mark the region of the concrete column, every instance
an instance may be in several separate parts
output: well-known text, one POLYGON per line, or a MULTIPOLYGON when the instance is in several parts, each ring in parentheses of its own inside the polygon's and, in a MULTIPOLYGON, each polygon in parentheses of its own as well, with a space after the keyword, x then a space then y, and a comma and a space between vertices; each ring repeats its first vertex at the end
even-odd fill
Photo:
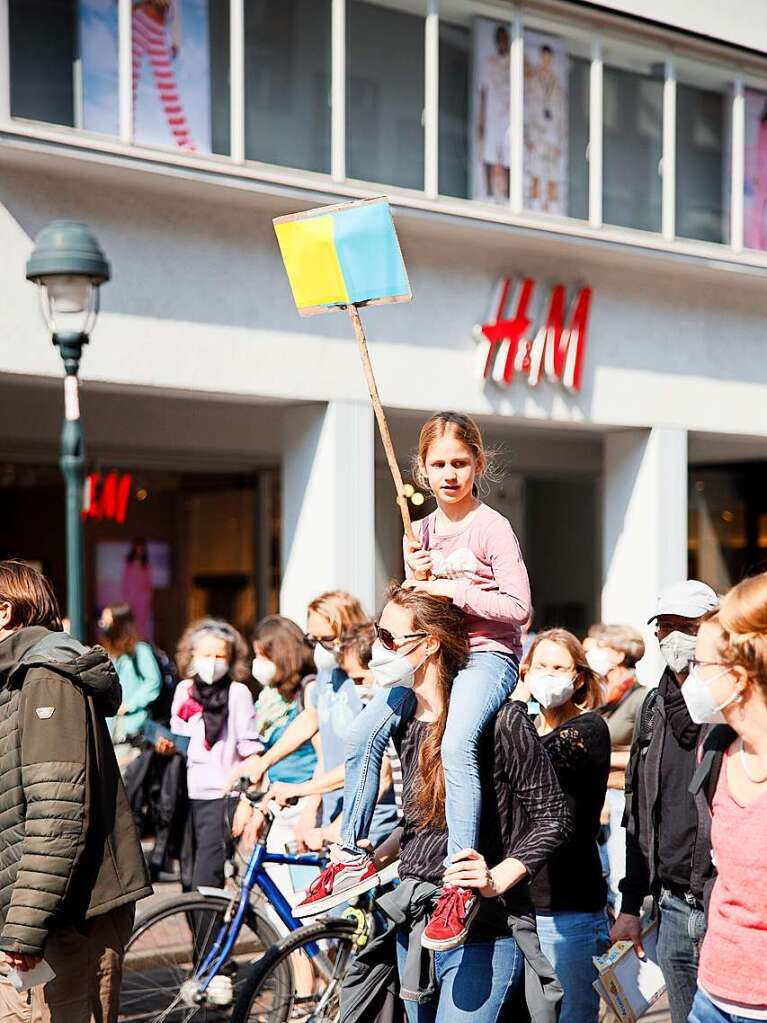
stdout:
POLYGON ((321 592, 336 589, 347 590, 359 598, 368 612, 375 612, 374 428, 372 409, 368 403, 331 402, 326 405, 297 407, 284 414, 282 476, 282 579, 280 595, 281 612, 303 625, 307 604, 321 592))
POLYGON ((642 681, 656 682, 664 666, 652 631, 645 623, 654 610, 658 594, 665 586, 687 577, 687 432, 681 429, 659 427, 648 430, 630 430, 606 434, 604 448, 602 621, 609 623, 627 623, 639 628, 645 637, 648 652, 640 668, 642 681))

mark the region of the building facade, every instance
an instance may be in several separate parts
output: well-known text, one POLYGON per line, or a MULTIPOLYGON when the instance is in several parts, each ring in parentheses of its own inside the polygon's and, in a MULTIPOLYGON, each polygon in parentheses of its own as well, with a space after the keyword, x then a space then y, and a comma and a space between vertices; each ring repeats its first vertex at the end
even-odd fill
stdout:
POLYGON ((92 483, 87 522, 90 608, 117 596, 131 540, 150 541, 156 633, 168 645, 189 616, 208 610, 245 620, 279 608, 301 622, 307 601, 324 588, 347 587, 375 610, 388 578, 401 573, 401 530, 348 319, 343 313, 301 321, 296 314, 271 227, 272 217, 345 199, 389 195, 413 289, 412 303, 363 311, 379 385, 405 473, 421 422, 436 408, 457 408, 476 416, 506 469, 488 499, 510 517, 522 541, 533 584, 537 627, 563 623, 579 631, 598 618, 643 625, 661 587, 693 571, 720 589, 759 567, 767 542, 767 496, 761 483, 767 452, 767 371, 763 353, 767 292, 767 35, 758 0, 720 4, 534 1, 520 5, 469 0, 118 0, 0 0, 0 233, 4 272, 0 281, 0 507, 2 552, 37 559, 60 581, 63 498, 55 460, 61 411, 60 358, 48 342, 24 268, 36 232, 52 218, 82 219, 94 230, 113 265, 96 330, 82 361, 82 397, 92 483), (122 483, 128 502, 119 515, 110 497, 122 483))

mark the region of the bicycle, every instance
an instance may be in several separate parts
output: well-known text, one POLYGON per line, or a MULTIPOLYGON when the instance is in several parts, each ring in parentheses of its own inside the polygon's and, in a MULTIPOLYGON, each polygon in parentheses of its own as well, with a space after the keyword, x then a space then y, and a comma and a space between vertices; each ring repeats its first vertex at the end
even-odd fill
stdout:
MULTIPOLYGON (((173 897, 139 916, 125 952, 119 1023, 183 1023, 195 1017, 198 1022, 229 1019, 231 1007, 244 977, 243 965, 259 958, 285 934, 300 929, 301 923, 293 917, 290 903, 265 869, 269 864, 324 868, 328 857, 314 852, 300 855, 267 852, 266 843, 276 815, 269 806, 264 811, 264 827, 248 861, 239 889, 203 888, 173 897), (261 894, 260 906, 250 902, 255 889, 261 894)), ((288 982, 294 987, 293 969, 288 982)))
MULTIPOLYGON (((306 1023, 337 1023, 340 1016, 340 1003, 343 980, 354 953, 365 946, 377 928, 374 907, 379 888, 363 894, 337 918, 323 917, 287 935, 267 951, 255 965, 250 968, 238 992, 231 1023, 285 1023, 296 1020, 306 1023), (291 959, 298 954, 305 954, 318 975, 318 983, 312 995, 298 996, 291 984, 291 959)), ((380 872, 379 886, 384 887, 397 878, 399 863, 395 862, 380 872)))

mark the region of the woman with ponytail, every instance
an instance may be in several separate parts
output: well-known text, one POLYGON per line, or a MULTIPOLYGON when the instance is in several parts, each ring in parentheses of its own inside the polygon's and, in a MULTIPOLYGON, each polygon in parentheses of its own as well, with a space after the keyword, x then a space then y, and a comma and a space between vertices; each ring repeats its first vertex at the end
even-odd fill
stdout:
MULTIPOLYGON (((539 952, 528 883, 558 846, 570 836, 570 821, 565 799, 524 704, 506 701, 487 727, 480 745, 480 777, 484 796, 477 848, 460 850, 445 871, 448 835, 445 811, 446 789, 440 748, 447 723, 451 686, 470 653, 464 615, 456 606, 426 593, 397 588, 392 590, 377 627, 371 667, 379 686, 404 685, 412 687, 416 709, 393 737, 403 766, 404 791, 403 826, 376 851, 375 864, 380 869, 399 855, 401 885, 378 904, 385 915, 396 902, 398 968, 409 1023, 430 1023, 437 1020, 479 1023, 499 1020, 522 985, 524 959, 544 974, 550 968, 539 952), (420 938, 436 902, 443 914, 460 914, 464 887, 477 893, 479 905, 462 946, 422 952, 420 938), (433 983, 425 988, 416 982, 425 972, 412 966, 423 956, 433 955, 433 983), (443 884, 456 893, 454 900, 445 899, 443 884)), ((548 1003, 553 1013, 556 999, 548 1003)))
POLYGON ((767 910, 767 572, 742 581, 725 596, 718 611, 701 626, 690 671, 681 690, 692 718, 697 723, 730 727, 712 729, 704 742, 700 771, 706 771, 707 749, 725 748, 720 772, 710 801, 712 854, 717 873, 709 903, 708 926, 701 953, 696 997, 689 1019, 690 1023, 742 1023, 753 1020, 767 1020, 767 910))

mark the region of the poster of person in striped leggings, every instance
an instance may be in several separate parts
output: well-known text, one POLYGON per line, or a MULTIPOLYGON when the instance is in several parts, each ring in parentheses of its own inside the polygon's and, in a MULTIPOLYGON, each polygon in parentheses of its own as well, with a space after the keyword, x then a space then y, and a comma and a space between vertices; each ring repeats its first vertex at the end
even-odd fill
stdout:
MULTIPOLYGON (((132 0, 131 37, 132 63, 133 139, 140 144, 169 146, 185 152, 209 152, 211 147, 210 33, 208 0, 132 0)), ((79 45, 82 68, 82 128, 115 135, 119 130, 118 4, 115 0, 79 0, 79 45)))

